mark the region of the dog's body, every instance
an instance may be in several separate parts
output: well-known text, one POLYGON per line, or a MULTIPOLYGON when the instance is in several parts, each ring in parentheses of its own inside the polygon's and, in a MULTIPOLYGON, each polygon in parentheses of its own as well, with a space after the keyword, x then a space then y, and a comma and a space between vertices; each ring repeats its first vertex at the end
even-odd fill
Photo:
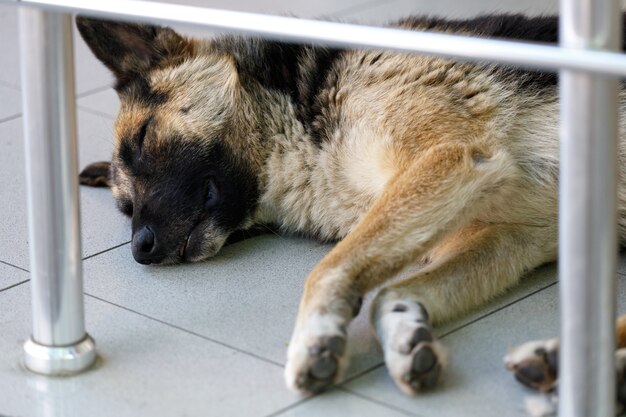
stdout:
MULTIPOLYGON (((289 386, 301 392, 317 391, 337 381, 346 365, 345 344, 346 326, 359 310, 362 294, 380 285, 410 264, 422 263, 421 269, 409 278, 382 290, 373 302, 372 319, 384 349, 386 365, 399 388, 410 394, 435 384, 444 362, 429 326, 477 306, 517 283, 524 272, 557 258, 558 111, 556 76, 489 64, 458 63, 447 59, 376 51, 338 50, 233 37, 204 41, 184 39, 168 29, 79 18, 79 30, 94 52, 116 74, 122 106, 116 122, 116 148, 111 168, 85 170, 83 183, 109 183, 121 209, 133 216, 133 254, 140 263, 197 261, 216 254, 232 232, 261 224, 273 224, 284 231, 340 242, 309 275, 288 355, 286 376, 289 386)), ((404 28, 550 42, 556 41, 556 19, 515 16, 490 16, 462 22, 410 18, 397 25, 404 28)), ((626 238, 626 187, 619 186, 619 237, 626 238)), ((621 94, 621 126, 626 129, 626 97, 621 94)), ((623 133, 619 161, 626 157, 623 133)))

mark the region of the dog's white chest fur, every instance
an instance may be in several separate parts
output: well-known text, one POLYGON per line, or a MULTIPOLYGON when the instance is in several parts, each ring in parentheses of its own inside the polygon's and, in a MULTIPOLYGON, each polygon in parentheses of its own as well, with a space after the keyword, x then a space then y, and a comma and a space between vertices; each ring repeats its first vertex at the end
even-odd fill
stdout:
POLYGON ((268 163, 268 179, 266 188, 261 196, 259 213, 262 220, 279 225, 288 232, 311 234, 325 240, 340 239, 350 231, 373 202, 384 190, 389 179, 394 175, 393 152, 390 140, 383 134, 373 131, 363 124, 348 128, 345 132, 337 131, 332 139, 318 145, 312 144, 310 140, 295 141, 284 138, 273 153, 268 163))

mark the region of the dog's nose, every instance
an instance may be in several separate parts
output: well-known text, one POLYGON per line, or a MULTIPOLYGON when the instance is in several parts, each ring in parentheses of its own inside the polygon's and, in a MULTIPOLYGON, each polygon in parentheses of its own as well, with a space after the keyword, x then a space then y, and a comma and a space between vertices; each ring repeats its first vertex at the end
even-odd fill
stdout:
POLYGON ((155 246, 156 241, 155 234, 149 226, 143 226, 134 233, 132 240, 132 252, 135 259, 138 262, 146 265, 155 262, 155 246))

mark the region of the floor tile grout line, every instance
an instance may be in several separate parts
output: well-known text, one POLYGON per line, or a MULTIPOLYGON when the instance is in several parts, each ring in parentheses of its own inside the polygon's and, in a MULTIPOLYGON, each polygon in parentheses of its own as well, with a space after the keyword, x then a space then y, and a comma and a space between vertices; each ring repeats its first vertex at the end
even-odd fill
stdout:
MULTIPOLYGON (((82 258, 82 262, 87 260, 108 252, 114 250, 130 243, 131 242, 130 240, 124 242, 108 248, 93 254, 86 256, 82 258)), ((0 264, 2 264, 19 269, 25 272, 30 273, 30 271, 29 270, 13 264, 0 260, 0 264)))
POLYGON ((16 265, 12 264, 11 263, 0 260, 0 263, 8 266, 16 268, 25 272, 30 273, 30 271, 26 269, 16 265))
POLYGON ((342 387, 351 382, 379 368, 385 366, 384 361, 382 361, 378 363, 359 372, 354 375, 347 378, 339 383, 338 387, 342 387))
MULTIPOLYGON (((98 110, 92 109, 83 105, 77 105, 77 110, 83 111, 97 116, 103 117, 110 120, 114 120, 115 116, 109 114, 98 110)), ((8 116, 0 119, 0 124, 6 122, 14 120, 19 118, 23 115, 20 111, 19 113, 8 116)))
MULTIPOLYGON (((557 280, 518 299, 496 309, 480 316, 449 331, 439 336, 438 339, 441 339, 469 326, 500 311, 534 295, 559 283, 557 280)), ((339 386, 345 388, 345 385, 384 366, 384 362, 383 362, 371 367, 341 382, 339 386)))
MULTIPOLYGON (((276 417, 305 403, 310 401, 315 398, 316 398, 320 395, 318 394, 314 394, 314 395, 304 398, 301 399, 289 405, 271 413, 265 416, 266 417, 276 417)), ((333 390, 335 389, 337 388, 333 388, 333 390)))
POLYGON ((30 281, 30 279, 27 279, 22 281, 4 288, 0 288, 0 293, 11 289, 19 286, 30 281))
POLYGON ((106 118, 110 120, 114 120, 115 116, 87 107, 83 105, 78 105, 77 108, 78 110, 82 111, 98 116, 106 118))
POLYGON ((482 320, 505 309, 533 296, 534 295, 558 284, 559 280, 555 280, 555 281, 536 290, 522 297, 504 305, 499 307, 494 310, 473 319, 468 322, 461 325, 443 334, 438 336, 438 339, 442 339, 477 322, 482 320))
POLYGON ((2 123, 14 120, 20 118, 22 114, 21 115, 21 111, 20 113, 10 116, 0 119, 0 123, 2 123))
POLYGON ((85 261, 100 255, 111 251, 126 245, 130 243, 132 241, 130 240, 106 249, 101 251, 87 256, 83 258, 82 257, 82 261, 85 261))
POLYGON ((133 313, 150 320, 160 323, 169 327, 192 335, 202 339, 219 345, 246 355, 276 366, 281 368, 285 368, 283 364, 264 357, 229 344, 220 341, 179 326, 137 311, 86 292, 85 295, 95 299, 109 304, 129 312, 133 313))
POLYGON ((76 94, 76 98, 83 98, 87 96, 105 91, 113 87, 109 86, 111 85, 107 85, 105 86, 97 87, 90 90, 88 90, 78 94, 76 94))
MULTIPOLYGON (((107 90, 113 87, 110 84, 105 86, 98 87, 76 94, 75 96, 77 99, 86 97, 90 95, 99 93, 107 90)), ((11 89, 18 92, 21 92, 21 88, 1 80, 0 81, 0 86, 11 89)), ((391 1, 396 1, 394 0, 388 0, 391 1)))
MULTIPOLYGON (((116 249, 121 247, 130 243, 132 241, 127 241, 122 243, 101 251, 87 256, 82 258, 82 262, 87 260, 116 249)), ((0 260, 0 264, 15 268, 27 273, 30 273, 30 271, 26 269, 16 265, 0 260)), ((0 292, 14 287, 22 284, 31 280, 28 279, 16 284, 12 285, 6 288, 0 288, 0 292)))
POLYGON ((415 414, 408 411, 404 409, 391 405, 387 403, 353 391, 347 388, 343 387, 339 387, 338 389, 344 392, 355 396, 359 398, 376 404, 384 407, 398 412, 405 415, 415 417, 425 417, 421 414, 415 414))
MULTIPOLYGON (((374 403, 381 406, 408 416, 417 417, 423 417, 422 415, 414 414, 410 413, 405 410, 392 406, 388 404, 357 393, 351 391, 340 386, 334 386, 331 390, 324 392, 329 393, 334 391, 338 391, 352 395, 366 401, 374 403)), ((316 394, 298 401, 274 412, 270 414, 264 417, 277 417, 295 408, 299 407, 308 402, 318 397, 324 393, 321 394, 316 394)))

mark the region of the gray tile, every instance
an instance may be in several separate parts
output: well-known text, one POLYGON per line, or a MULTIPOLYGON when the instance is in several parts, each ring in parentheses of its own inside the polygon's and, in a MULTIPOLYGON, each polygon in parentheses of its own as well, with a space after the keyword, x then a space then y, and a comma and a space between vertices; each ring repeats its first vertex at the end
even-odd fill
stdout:
MULTIPOLYGON (((304 239, 279 237, 268 235, 248 240, 226 248, 216 257, 203 263, 163 267, 142 266, 134 262, 129 247, 122 247, 89 260, 86 264, 86 292, 178 326, 282 364, 290 337, 306 275, 330 248, 304 239)), ((349 345, 351 352, 351 364, 348 377, 381 363, 380 350, 368 323, 368 298, 362 312, 350 327, 349 345)), ((490 312, 546 286, 555 280, 554 266, 543 268, 522 281, 521 286, 484 307, 439 329, 440 335, 462 326, 490 312)))
POLYGON ((164 0, 168 3, 183 4, 193 6, 259 13, 279 15, 286 15, 288 14, 300 17, 311 17, 330 16, 340 11, 360 5, 371 3, 371 0, 344 0, 340 1, 330 0, 322 0, 314 2, 309 2, 286 0, 266 0, 262 1, 252 0, 239 0, 235 2, 227 0, 164 0))
POLYGON ((342 17, 353 19, 363 23, 381 24, 412 15, 427 15, 451 18, 466 18, 480 14, 501 12, 524 13, 532 15, 556 13, 558 9, 558 0, 527 0, 522 2, 515 0, 472 0, 468 1, 448 0, 396 0, 341 14, 342 17))
POLYGON ((21 99, 20 92, 14 88, 11 88, 6 86, 0 85, 0 121, 19 115, 21 112, 21 99))
POLYGON ((79 108, 98 113, 108 116, 112 118, 116 116, 120 103, 118 96, 112 87, 107 89, 80 97, 77 101, 79 108))
POLYGON ((411 415, 362 398, 340 390, 335 390, 323 394, 276 415, 282 417, 343 417, 348 416, 371 417, 397 417, 411 415))
MULTIPOLYGON (((382 367, 347 384, 347 389, 399 408, 425 416, 435 416, 440 417, 466 415, 486 417, 516 416, 523 417, 528 416, 523 409, 524 398, 533 393, 516 382, 511 374, 504 369, 502 359, 509 347, 531 340, 553 337, 558 334, 558 285, 549 288, 460 330, 442 339, 450 354, 451 364, 441 386, 434 391, 412 398, 402 395, 388 376, 386 369, 382 367)), ((626 312, 626 277, 619 276, 618 311, 626 312)))
MULTIPOLYGON (((85 264, 86 292, 164 321, 281 364, 285 361, 286 347, 291 335, 305 278, 314 265, 326 254, 330 246, 299 238, 284 238, 268 235, 247 240, 225 248, 218 256, 206 262, 165 267, 143 266, 133 260, 129 247, 125 246, 88 260, 85 264)), ((348 375, 352 375, 380 363, 379 348, 370 331, 366 313, 362 314, 349 328, 349 347, 353 360, 348 375)))
MULTIPOLYGON (((165 267, 143 266, 133 260, 129 247, 125 246, 88 260, 85 264, 86 292, 137 311, 279 363, 283 363, 295 318, 306 275, 331 247, 303 239, 279 237, 268 235, 247 240, 225 248, 218 256, 206 262, 165 267)), ((351 328, 351 342, 358 370, 379 362, 376 344, 370 334, 365 314, 351 328)))
MULTIPOLYGON (((23 268, 28 268, 28 238, 27 227, 24 152, 22 134, 22 118, 0 123, 0 146, 2 150, 0 154, 0 234, 4 237, 0 242, 0 260, 4 261, 23 268)), ((109 190, 81 187, 81 206, 83 249, 84 256, 100 252, 128 240, 130 236, 127 220, 116 209, 109 190)), ((79 162, 81 167, 91 162, 109 159, 112 151, 112 120, 83 112, 79 112, 79 143, 80 149, 79 162)))
POLYGON ((17 7, 10 5, 0 5, 0 56, 2 56, 2 65, 0 69, 0 81, 18 88, 20 79, 19 70, 19 55, 18 38, 17 7))
POLYGON ((17 268, 0 262, 0 291, 4 290, 19 283, 29 279, 29 274, 23 270, 17 268))
POLYGON ((23 342, 30 334, 29 285, 25 285, 0 293, 0 359, 0 414, 25 417, 47 415, 74 417, 177 416, 264 416, 300 400, 285 390, 282 379, 282 368, 202 339, 97 300, 87 297, 86 302, 87 329, 96 341, 100 359, 95 369, 77 376, 65 378, 47 378, 27 372, 21 364, 23 342))
MULTIPOLYGON (((20 83, 19 54, 18 17, 17 7, 0 5, 0 53, 3 58, 3 65, 0 71, 0 80, 19 89, 20 83)), ((74 52, 76 67, 76 90, 78 94, 112 84, 112 78, 108 70, 97 61, 93 56, 74 28, 74 52)))

